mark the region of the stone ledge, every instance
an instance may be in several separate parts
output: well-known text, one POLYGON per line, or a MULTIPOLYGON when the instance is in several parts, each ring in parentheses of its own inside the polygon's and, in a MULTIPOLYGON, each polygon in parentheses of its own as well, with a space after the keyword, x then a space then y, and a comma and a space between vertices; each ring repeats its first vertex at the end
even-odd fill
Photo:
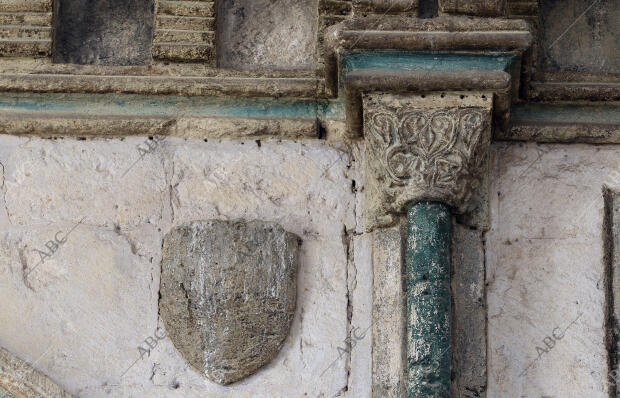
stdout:
POLYGON ((521 20, 511 20, 495 18, 441 17, 426 19, 411 18, 392 16, 369 16, 364 18, 345 21, 330 28, 325 37, 327 50, 325 56, 327 91, 332 95, 336 95, 338 83, 339 55, 346 50, 380 50, 393 49, 439 51, 476 51, 480 52, 505 51, 520 53, 531 45, 532 37, 529 24, 521 20))
POLYGON ((205 64, 169 63, 156 62, 149 66, 109 66, 95 65, 53 64, 47 59, 22 58, 0 58, 0 91, 25 92, 105 93, 164 94, 191 96, 224 95, 229 96, 284 97, 312 98, 325 97, 324 80, 317 76, 317 72, 308 70, 290 71, 240 71, 214 68, 205 64))
POLYGON ((40 114, 29 112, 0 112, 0 134, 19 135, 33 135, 49 137, 60 137, 69 136, 114 138, 125 136, 169 136, 185 138, 211 139, 230 138, 260 138, 317 139, 319 134, 319 123, 317 119, 305 118, 292 119, 280 118, 269 119, 265 118, 208 117, 182 117, 107 115, 81 115, 68 113, 40 114))
POLYGON ((620 101, 620 81, 580 82, 555 82, 547 81, 543 82, 533 81, 530 84, 528 96, 531 101, 578 101, 582 100, 601 101, 620 101))
POLYGON ((451 14, 463 14, 481 16, 485 16, 500 17, 506 15, 506 0, 475 0, 471 1, 453 0, 439 0, 439 8, 442 13, 451 14))
POLYGON ((394 14, 396 13, 415 12, 418 8, 418 1, 406 0, 353 0, 354 9, 356 13, 365 13, 363 12, 379 13, 384 15, 390 13, 394 14))
POLYGON ((504 131, 496 131, 495 139, 500 140, 523 141, 531 141, 549 143, 578 143, 613 144, 620 144, 620 106, 615 105, 569 104, 518 104, 513 107, 510 128, 504 131))
POLYGON ((320 90, 319 79, 306 77, 285 77, 281 78, 265 77, 192 77, 168 76, 75 75, 7 73, 0 75, 0 91, 9 92, 41 92, 64 93, 113 93, 200 96, 215 96, 280 97, 315 98, 320 90))
POLYGON ((527 124, 514 123, 506 132, 499 132, 494 135, 494 140, 517 141, 523 141, 543 143, 576 143, 599 144, 620 144, 620 125, 573 125, 569 124, 561 125, 527 124))

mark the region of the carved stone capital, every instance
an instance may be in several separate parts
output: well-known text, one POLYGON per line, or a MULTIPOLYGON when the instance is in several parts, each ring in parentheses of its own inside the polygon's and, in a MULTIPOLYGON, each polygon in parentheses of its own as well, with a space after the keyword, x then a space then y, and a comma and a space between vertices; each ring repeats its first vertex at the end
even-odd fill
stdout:
POLYGON ((444 93, 399 95, 391 94, 366 94, 363 99, 364 121, 364 133, 366 137, 366 163, 367 183, 365 191, 367 229, 392 224, 394 215, 403 212, 407 204, 413 201, 430 200, 442 202, 454 207, 457 212, 467 212, 472 206, 470 199, 480 184, 491 138, 493 92, 450 92, 444 93))

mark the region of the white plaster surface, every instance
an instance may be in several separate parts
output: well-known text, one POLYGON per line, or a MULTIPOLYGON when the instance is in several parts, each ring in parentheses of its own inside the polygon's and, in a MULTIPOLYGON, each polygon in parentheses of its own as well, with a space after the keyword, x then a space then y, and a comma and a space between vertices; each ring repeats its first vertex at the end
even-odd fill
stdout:
MULTIPOLYGON (((357 191, 363 190, 363 177, 345 151, 323 142, 251 141, 205 142, 196 140, 166 139, 156 151, 140 158, 136 148, 144 139, 93 140, 21 138, 4 136, 0 138, 0 201, 0 344, 31 363, 71 393, 80 397, 207 397, 211 398, 370 397, 372 335, 356 341, 350 357, 338 358, 352 327, 369 328, 372 303, 372 246, 359 224, 360 197, 351 186, 355 178, 357 191), (158 328, 157 306, 162 236, 173 227, 189 221, 209 218, 274 220, 303 238, 297 312, 290 335, 278 357, 258 373, 227 388, 211 383, 189 367, 167 338, 160 341, 151 352, 122 375, 139 356, 137 347, 158 328), (72 231, 64 244, 44 263, 38 264, 46 242, 72 231)), ((620 190, 620 148, 613 146, 516 144, 493 144, 491 203, 492 228, 487 235, 489 398, 607 398, 607 362, 603 337, 603 185, 620 190), (561 333, 562 337, 549 349, 542 340, 561 333)))
POLYGON ((620 148, 615 146, 509 144, 494 144, 491 196, 491 231, 487 234, 488 336, 489 398, 517 397, 522 398, 607 398, 607 358, 604 341, 603 238, 603 185, 620 190, 620 148))
POLYGON ((347 153, 322 142, 245 141, 210 142, 169 138, 141 159, 136 147, 144 138, 93 140, 24 138, 1 136, 0 159, 2 176, 0 219, 0 345, 29 362, 74 395, 81 397, 203 397, 267 398, 369 396, 370 337, 353 348, 352 359, 337 360, 348 331, 347 311, 354 309, 353 326, 369 327, 371 273, 363 239, 346 239, 344 231, 356 231, 355 202, 347 153), (154 334, 158 324, 157 307, 162 236, 173 227, 194 220, 215 218, 274 221, 303 238, 297 309, 290 335, 277 358, 256 374, 227 388, 213 384, 191 369, 166 337, 140 361, 137 347, 154 334), (43 263, 39 263, 47 241, 64 237, 71 229, 65 243, 43 263), (357 264, 350 261, 356 246, 357 264))

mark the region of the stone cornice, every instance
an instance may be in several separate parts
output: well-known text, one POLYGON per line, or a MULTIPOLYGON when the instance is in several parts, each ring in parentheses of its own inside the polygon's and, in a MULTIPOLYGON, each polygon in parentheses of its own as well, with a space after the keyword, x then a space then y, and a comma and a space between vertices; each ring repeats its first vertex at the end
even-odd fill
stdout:
POLYGON ((395 49, 456 52, 463 51, 475 52, 504 51, 521 53, 533 43, 529 25, 524 21, 493 18, 443 17, 424 19, 389 16, 369 16, 364 18, 345 21, 330 28, 326 34, 326 85, 329 93, 333 95, 337 92, 340 54, 352 50, 374 50, 395 49))
POLYGON ((612 104, 601 105, 589 104, 518 104, 512 107, 510 126, 508 130, 495 131, 495 139, 504 140, 546 142, 551 143, 577 143, 615 144, 620 143, 620 106, 612 104))
POLYGON ((321 91, 320 79, 312 77, 298 77, 222 76, 209 76, 203 77, 189 76, 145 75, 76 74, 14 73, 0 73, 0 92, 45 92, 68 93, 113 93, 136 94, 202 96, 285 97, 306 98, 316 98, 321 91))
POLYGON ((116 137, 130 135, 153 135, 208 139, 227 138, 263 138, 274 137, 294 139, 319 137, 319 120, 339 120, 343 117, 342 106, 332 101, 317 101, 312 99, 266 98, 189 97, 123 94, 9 93, 0 93, 0 131, 6 134, 20 135, 65 136, 95 136, 116 137))
MULTIPOLYGON (((325 68, 324 79, 314 71, 261 71, 257 72, 229 71, 198 64, 155 63, 151 66, 131 66, 125 67, 51 64, 45 59, 0 59, 0 91, 21 92, 118 93, 202 96, 218 95, 229 96, 286 96, 304 98, 318 98, 333 97, 337 95, 338 61, 340 51, 356 49, 394 49, 460 51, 521 51, 528 47, 532 40, 527 23, 517 20, 447 16, 430 19, 383 15, 370 15, 364 18, 346 20, 329 28, 325 34, 325 49, 322 53, 325 68)), ((381 7, 382 1, 372 1, 373 7, 381 7)), ((402 2, 405 9, 408 2, 402 2)))
MULTIPOLYGON (((101 112, 72 114, 61 109, 53 112, 46 108, 34 108, 25 112, 9 112, 1 131, 14 134, 75 134, 85 126, 91 126, 93 135, 107 135, 120 129, 95 128, 97 121, 113 120, 117 126, 132 133, 177 135, 180 119, 191 119, 192 126, 199 125, 205 138, 219 135, 212 129, 204 129, 206 125, 225 126, 226 136, 235 136, 234 129, 239 127, 246 132, 241 136, 256 136, 266 129, 275 129, 277 135, 297 137, 293 129, 303 125, 301 137, 316 137, 334 121, 341 124, 346 110, 347 128, 351 137, 361 135, 361 93, 380 90, 395 92, 454 91, 479 90, 494 92, 494 114, 497 127, 505 128, 508 120, 511 88, 508 72, 518 71, 518 54, 528 47, 532 40, 528 24, 520 20, 445 16, 429 19, 388 15, 369 15, 363 18, 347 19, 329 28, 325 34, 324 51, 321 55, 326 66, 325 75, 315 71, 233 71, 214 68, 210 66, 178 63, 123 67, 109 66, 52 64, 42 59, 19 60, 0 59, 0 93, 53 93, 107 95, 112 102, 115 94, 158 96, 181 96, 202 97, 212 101, 225 97, 241 100, 250 97, 276 98, 285 97, 314 101, 317 110, 329 103, 330 112, 317 111, 312 120, 300 120, 294 113, 261 115, 248 114, 242 104, 236 111, 233 121, 225 111, 215 110, 205 117, 199 111, 179 116, 179 112, 153 115, 101 112), (347 69, 341 64, 344 57, 355 51, 367 51, 383 69, 347 69), (437 51, 442 52, 441 65, 425 64, 437 51), (405 54, 383 59, 383 51, 401 51, 405 54), (447 65, 450 70, 437 70, 447 65), (281 123, 278 119, 290 120, 281 123)), ((359 6, 367 3, 377 8, 385 1, 355 2, 359 6)), ((265 106, 277 105, 266 102, 265 106)))
POLYGON ((380 13, 384 15, 388 13, 394 13, 413 12, 417 10, 418 6, 418 1, 414 0, 353 0, 353 7, 356 12, 363 12, 380 13))

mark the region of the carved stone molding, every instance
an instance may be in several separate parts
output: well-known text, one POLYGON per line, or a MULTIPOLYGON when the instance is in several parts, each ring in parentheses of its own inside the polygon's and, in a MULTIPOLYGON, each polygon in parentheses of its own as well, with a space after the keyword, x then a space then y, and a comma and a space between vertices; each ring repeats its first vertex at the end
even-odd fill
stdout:
POLYGON ((340 55, 349 51, 368 50, 415 50, 419 51, 474 52, 483 53, 492 51, 520 53, 528 48, 532 41, 529 25, 525 21, 496 18, 481 18, 458 16, 443 16, 428 19, 412 18, 390 15, 368 15, 367 17, 350 19, 333 26, 326 32, 325 39, 326 46, 325 61, 326 71, 325 75, 327 90, 332 95, 336 95, 339 83, 340 55))
POLYGON ((419 200, 435 200, 452 206, 459 212, 468 212, 472 204, 470 200, 480 183, 491 137, 491 114, 493 98, 493 93, 465 93, 451 92, 445 93, 408 95, 370 94, 364 96, 364 131, 366 138, 366 168, 368 176, 365 194, 367 228, 393 224, 393 215, 402 212, 408 203, 419 200))
POLYGON ((216 24, 216 9, 214 1, 181 1, 155 0, 155 26, 152 47, 153 58, 161 60, 168 60, 186 62, 203 62, 211 66, 215 66, 216 40, 215 36, 216 24))
POLYGON ((26 362, 15 356, 5 349, 0 348, 0 396, 10 398, 71 398, 73 397, 64 391, 50 379, 36 370, 26 362))
POLYGON ((439 3, 440 12, 448 14, 462 14, 493 17, 497 16, 501 17, 505 15, 506 9, 506 0, 440 0, 439 3))
POLYGON ((0 5, 0 57, 10 56, 27 57, 46 57, 51 55, 52 42, 51 38, 52 24, 52 0, 44 0, 29 1, 21 0, 1 0, 0 5))
POLYGON ((387 14, 410 13, 417 11, 418 7, 418 0, 353 0, 353 4, 355 12, 363 15, 365 13, 375 13, 383 15, 387 14))

